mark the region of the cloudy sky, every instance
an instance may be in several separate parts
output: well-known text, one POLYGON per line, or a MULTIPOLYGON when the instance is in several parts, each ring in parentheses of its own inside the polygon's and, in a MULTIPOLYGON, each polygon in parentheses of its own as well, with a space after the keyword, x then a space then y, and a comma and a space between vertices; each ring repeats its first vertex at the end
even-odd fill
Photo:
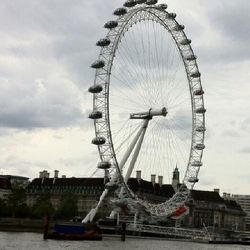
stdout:
MULTIPOLYGON (((91 109, 91 97, 86 90, 93 84, 94 73, 89 66, 98 56, 98 50, 95 45, 96 40, 105 35, 103 24, 112 18, 113 9, 122 6, 122 1, 98 0, 35 0, 22 0, 16 1, 0 0, 0 142, 0 173, 5 174, 23 175, 33 178, 38 176, 39 171, 46 169, 51 172, 55 169, 68 176, 92 176, 98 159, 97 150, 90 142, 94 134, 93 124, 86 118, 91 109)), ((202 77, 202 82, 205 94, 207 134, 205 150, 198 188, 209 190, 220 188, 222 192, 250 194, 250 45, 250 29, 249 22, 250 4, 249 0, 220 0, 214 1, 202 0, 168 0, 169 12, 177 12, 177 21, 184 24, 186 33, 192 40, 192 46, 198 57, 198 62, 202 77)))

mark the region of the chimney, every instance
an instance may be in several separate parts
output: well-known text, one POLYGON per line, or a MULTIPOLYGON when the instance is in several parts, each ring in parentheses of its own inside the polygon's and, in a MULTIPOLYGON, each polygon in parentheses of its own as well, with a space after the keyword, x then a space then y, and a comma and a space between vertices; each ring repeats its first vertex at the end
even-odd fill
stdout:
POLYGON ((138 181, 141 180, 141 172, 142 171, 138 170, 136 172, 136 178, 138 181))
POLYGON ((163 176, 158 176, 158 182, 161 187, 163 184, 163 176))
POLYGON ((220 194, 220 189, 216 188, 215 187, 214 192, 215 192, 219 194, 220 194))
POLYGON ((66 178, 66 175, 62 175, 62 178, 66 178))
POLYGON ((47 170, 42 170, 44 171, 40 172, 40 174, 42 177, 43 178, 49 178, 49 172, 45 171, 47 170))
POLYGON ((59 171, 58 170, 54 170, 54 179, 57 179, 59 175, 59 171))
POLYGON ((46 176, 48 176, 48 172, 46 170, 42 170, 44 171, 40 172, 42 180, 42 185, 43 183, 45 178, 49 178, 46 176))
POLYGON ((59 171, 58 170, 54 170, 54 174, 53 183, 53 185, 58 177, 59 173, 59 171))
POLYGON ((230 199, 231 198, 231 194, 229 193, 227 193, 227 199, 230 199))
POLYGON ((155 185, 156 179, 156 175, 155 174, 151 174, 151 179, 152 185, 155 185))
POLYGON ((41 172, 43 171, 39 172, 39 177, 40 179, 43 178, 43 172, 41 172))
POLYGON ((225 192, 223 192, 223 198, 225 199, 227 197, 227 193, 225 192))

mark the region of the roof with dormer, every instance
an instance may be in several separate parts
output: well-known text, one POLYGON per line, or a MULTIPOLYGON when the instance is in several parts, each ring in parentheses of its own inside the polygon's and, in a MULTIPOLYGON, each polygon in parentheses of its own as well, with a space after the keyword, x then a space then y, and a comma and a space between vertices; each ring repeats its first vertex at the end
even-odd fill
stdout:
MULTIPOLYGON (((71 177, 73 178, 55 178, 57 179, 51 178, 36 178, 29 184, 27 188, 27 192, 31 192, 42 191, 46 190, 49 191, 69 191, 82 193, 81 191, 92 190, 100 190, 98 191, 104 190, 104 178, 77 178, 71 177)), ((128 181, 128 185, 134 193, 135 192, 147 193, 151 194, 166 197, 171 197, 175 194, 172 185, 165 185, 167 184, 159 185, 158 183, 152 184, 152 182, 146 181, 142 179, 139 180, 135 178, 130 178, 128 181)))
POLYGON ((211 191, 195 190, 191 190, 191 195, 194 200, 203 201, 219 203, 224 203, 224 199, 220 196, 218 192, 211 191))
POLYGON ((142 179, 130 178, 128 182, 128 186, 135 192, 138 192, 147 193, 164 197, 169 198, 173 196, 175 192, 172 186, 173 185, 166 184, 160 185, 159 183, 155 183, 153 184, 152 182, 146 181, 142 179))

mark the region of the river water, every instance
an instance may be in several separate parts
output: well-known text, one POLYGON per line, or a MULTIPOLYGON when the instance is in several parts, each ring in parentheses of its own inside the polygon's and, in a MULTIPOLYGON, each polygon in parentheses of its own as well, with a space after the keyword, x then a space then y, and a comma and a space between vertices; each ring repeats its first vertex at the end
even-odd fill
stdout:
POLYGON ((48 240, 44 241, 42 238, 42 234, 32 233, 12 233, 0 232, 0 250, 8 250, 12 249, 19 250, 39 250, 43 249, 54 250, 65 250, 63 249, 72 250, 84 250, 88 249, 95 250, 134 250, 132 249, 141 250, 185 250, 187 249, 194 250, 246 250, 246 249, 250 250, 250 246, 228 245, 218 245, 206 244, 187 242, 173 241, 157 239, 139 238, 135 238, 127 237, 126 242, 121 242, 119 237, 104 236, 102 241, 64 241, 48 240))

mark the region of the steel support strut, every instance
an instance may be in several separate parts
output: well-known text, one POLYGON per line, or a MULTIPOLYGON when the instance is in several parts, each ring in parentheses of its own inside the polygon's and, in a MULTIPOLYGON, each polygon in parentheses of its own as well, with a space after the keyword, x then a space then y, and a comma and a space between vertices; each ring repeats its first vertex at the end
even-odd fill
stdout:
MULTIPOLYGON (((119 165, 119 168, 122 170, 124 166, 132 152, 139 139, 140 139, 142 145, 142 134, 144 138, 145 133, 148 123, 149 120, 145 120, 143 124, 133 140, 131 144, 130 144, 119 165)), ((109 191, 106 187, 102 194, 96 207, 90 210, 90 211, 83 220, 82 222, 86 224, 89 220, 91 223, 104 199, 108 194, 109 191)), ((130 163, 130 175, 127 174, 125 178, 125 181, 126 183, 131 174, 136 160, 135 158, 133 166, 130 163)), ((117 173, 116 172, 110 181, 110 183, 114 183, 119 177, 117 173)), ((110 215, 110 217, 114 217, 115 214, 113 210, 110 215)), ((122 192, 123 194, 124 189, 123 187, 122 187, 120 195, 120 197, 122 192)), ((137 155, 137 157, 139 153, 138 149, 135 151, 138 151, 137 155)))
MULTIPOLYGON (((134 149, 134 153, 124 180, 126 184, 127 182, 130 177, 132 173, 142 145, 149 121, 150 120, 155 116, 164 116, 164 118, 167 114, 167 111, 165 107, 160 110, 156 110, 150 109, 146 112, 136 113, 130 114, 130 119, 140 119, 144 120, 144 121, 141 127, 125 153, 119 165, 119 167, 122 173, 123 168, 134 149)), ((92 209, 91 210, 86 216, 83 220, 82 222, 86 223, 88 222, 92 222, 98 210, 104 199, 107 195, 110 189, 106 188, 105 189, 102 194, 96 207, 92 209)), ((110 182, 111 184, 117 182, 119 177, 117 172, 111 179, 110 182)), ((122 198, 122 195, 124 191, 124 187, 122 187, 120 193, 119 198, 122 198)), ((115 211, 111 211, 110 217, 114 217, 115 213, 115 211)))

